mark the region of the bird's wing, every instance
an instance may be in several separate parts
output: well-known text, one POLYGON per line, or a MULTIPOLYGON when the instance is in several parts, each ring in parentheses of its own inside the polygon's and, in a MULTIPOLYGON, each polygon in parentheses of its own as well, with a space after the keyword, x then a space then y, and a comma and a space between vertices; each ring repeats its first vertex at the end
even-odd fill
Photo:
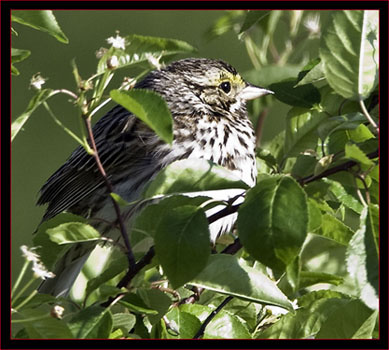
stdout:
MULTIPOLYGON (((153 137, 153 133, 145 131, 144 125, 128 111, 120 106, 116 106, 96 123, 93 129, 96 145, 102 164, 109 178, 114 180, 118 173, 139 173, 140 169, 150 163, 152 155, 143 138, 153 137), (143 133, 138 131, 143 128, 143 133)), ((105 188, 104 180, 97 168, 94 158, 85 151, 80 145, 71 155, 64 165, 57 170, 47 181, 40 191, 40 196, 37 205, 48 203, 49 205, 42 220, 46 220, 76 205, 99 188, 105 188)), ((82 210, 80 210, 74 213, 82 215, 82 210)))

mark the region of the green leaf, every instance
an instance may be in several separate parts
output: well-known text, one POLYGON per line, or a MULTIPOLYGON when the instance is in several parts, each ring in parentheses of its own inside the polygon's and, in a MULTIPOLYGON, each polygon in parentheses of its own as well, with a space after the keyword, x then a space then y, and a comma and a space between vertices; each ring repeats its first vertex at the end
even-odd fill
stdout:
POLYGON ((192 339, 195 335, 201 326, 200 320, 195 316, 189 313, 183 311, 177 307, 173 307, 166 315, 165 321, 167 330, 165 331, 164 338, 171 339, 192 339), (168 322, 167 324, 166 319, 168 322))
MULTIPOLYGON (((150 236, 155 237, 155 234, 161 220, 166 215, 174 208, 186 205, 197 206, 210 199, 210 197, 201 196, 193 197, 189 197, 181 195, 175 195, 166 198, 155 204, 151 204, 145 207, 141 212, 136 218, 132 230, 134 234, 139 233, 150 236)), ((131 243, 133 243, 133 238, 133 234, 131 234, 131 243)))
POLYGON ((249 9, 246 14, 245 18, 239 33, 240 34, 248 30, 249 29, 256 23, 262 19, 266 16, 269 15, 270 11, 250 10, 249 9))
POLYGON ((12 10, 11 20, 33 28, 47 33, 54 37, 59 41, 63 43, 68 43, 69 41, 59 26, 53 13, 51 10, 12 10))
POLYGON ((173 140, 173 122, 171 114, 165 101, 161 96, 151 90, 137 89, 132 89, 128 91, 111 90, 110 94, 111 98, 116 102, 124 107, 135 115, 146 124, 165 142, 171 144, 173 140))
POLYGON ((352 130, 358 128, 366 119, 362 113, 356 112, 352 112, 354 113, 350 113, 338 116, 331 117, 329 118, 318 126, 318 133, 320 137, 323 141, 329 136, 333 133, 340 130, 352 130))
POLYGON ((356 161, 362 164, 370 166, 374 165, 374 162, 366 156, 366 154, 355 144, 347 143, 345 146, 345 157, 356 161))
POLYGON ((114 68, 117 69, 128 67, 133 67, 148 62, 150 55, 154 57, 163 58, 181 53, 195 53, 197 49, 185 42, 180 40, 138 35, 134 34, 125 37, 126 45, 125 50, 112 47, 106 52, 100 60, 97 67, 97 73, 100 74, 104 73, 108 69, 110 59, 115 55, 118 60, 118 65, 114 68))
POLYGON ((375 325, 377 313, 372 311, 359 300, 352 300, 347 303, 338 307, 327 319, 322 325, 320 331, 316 334, 316 339, 340 339, 371 338, 375 325))
POLYGON ((11 73, 18 76, 19 72, 13 65, 14 63, 22 61, 26 59, 31 53, 31 51, 27 50, 26 50, 11 48, 11 73))
POLYGON ((300 153, 310 149, 312 150, 316 149, 318 137, 317 132, 317 128, 320 123, 328 117, 326 115, 315 110, 308 110, 295 107, 288 112, 286 122, 286 129, 284 149, 284 153, 289 157, 298 156, 300 153))
POLYGON ((343 204, 347 207, 353 210, 357 213, 360 214, 363 208, 362 204, 361 204, 357 198, 348 192, 347 193, 347 188, 343 183, 326 178, 322 178, 321 181, 329 185, 328 190, 330 192, 334 195, 339 202, 343 204))
POLYGON ((308 201, 309 221, 309 227, 308 231, 311 232, 315 231, 317 229, 321 226, 322 222, 322 216, 321 211, 318 204, 316 200, 309 198, 308 201))
POLYGON ((149 307, 143 300, 139 295, 132 293, 127 293, 118 303, 124 306, 132 312, 141 314, 152 315, 158 315, 158 311, 149 307))
POLYGON ((26 328, 24 328, 28 335, 32 339, 67 339, 74 338, 66 323, 62 320, 57 319, 52 317, 48 312, 40 309, 26 309, 28 310, 19 311, 14 317, 13 315, 13 320, 22 321, 21 324, 26 328))
POLYGON ((210 253, 210 239, 207 219, 203 210, 194 206, 186 205, 181 207, 177 207, 168 212, 161 220, 157 228, 155 236, 155 250, 162 267, 174 289, 176 289, 192 279, 206 266, 210 253))
POLYGON ((301 86, 306 84, 310 84, 321 80, 325 78, 323 70, 323 64, 320 59, 321 58, 316 58, 307 64, 299 74, 298 77, 298 83, 294 86, 296 87, 301 86))
POLYGON ((345 11, 335 11, 332 21, 329 21, 327 26, 322 29, 323 33, 320 45, 320 56, 323 62, 325 75, 330 86, 338 93, 346 98, 354 100, 364 99, 368 97, 378 84, 378 11, 374 10, 349 10, 345 11))
POLYGON ((253 84, 261 86, 268 86, 271 84, 286 80, 286 79, 295 78, 300 71, 302 65, 290 64, 286 64, 282 66, 277 65, 273 64, 272 66, 271 64, 260 68, 260 70, 251 70, 243 73, 242 75, 245 79, 253 84))
POLYGON ((378 309, 379 260, 379 256, 377 240, 378 232, 378 207, 372 204, 363 209, 360 218, 360 227, 356 232, 350 241, 347 250, 347 269, 354 283, 357 293, 365 304, 372 309, 378 309))
POLYGON ((343 282, 343 278, 339 276, 334 275, 325 273, 310 271, 301 271, 300 276, 300 289, 320 283, 326 283, 335 285, 339 285, 343 282))
POLYGON ((11 141, 13 141, 16 136, 28 119, 38 106, 39 106, 49 98, 59 92, 49 89, 44 89, 38 91, 36 95, 31 99, 26 110, 15 120, 11 123, 11 141))
POLYGON ((204 333, 203 339, 251 339, 251 336, 246 326, 242 323, 241 319, 223 310, 217 314, 207 326, 204 333))
POLYGON ((99 306, 90 306, 82 310, 72 317, 68 323, 69 327, 75 338, 82 339, 90 339, 97 338, 101 339, 108 338, 111 332, 113 323, 112 318, 111 312, 106 308, 99 306))
POLYGON ((156 324, 166 313, 172 303, 171 298, 161 291, 156 289, 138 289, 137 293, 141 297, 144 302, 150 309, 157 310, 158 314, 156 315, 148 315, 149 320, 152 325, 156 324))
POLYGON ((263 331, 256 334, 256 338, 263 339, 304 339, 310 337, 314 337, 320 330, 321 326, 331 314, 337 310, 341 306, 349 302, 349 299, 331 298, 332 299, 322 298, 312 302, 308 307, 303 307, 297 310, 295 314, 289 313, 280 317, 281 319, 263 331))
POLYGON ((247 192, 245 202, 239 207, 237 224, 240 239, 244 247, 255 259, 272 268, 279 270, 284 270, 286 266, 292 262, 298 254, 306 237, 308 229, 308 206, 306 196, 302 188, 291 177, 285 176, 275 176, 263 180, 247 192), (253 218, 261 218, 261 220, 253 220, 253 218))
POLYGON ((136 322, 136 318, 133 314, 125 313, 117 313, 112 315, 113 323, 113 329, 118 328, 122 329, 126 333, 127 333, 134 327, 136 322))
POLYGON ((156 177, 145 190, 144 196, 148 198, 159 195, 162 195, 187 192, 198 192, 233 188, 248 189, 249 187, 246 183, 242 181, 231 171, 223 167, 216 165, 209 161, 202 159, 186 159, 172 163, 158 173, 156 177))
POLYGON ((300 86, 296 86, 297 80, 293 78, 292 79, 288 79, 278 83, 271 84, 268 88, 275 93, 274 96, 276 98, 280 101, 289 105, 297 107, 308 108, 308 109, 312 107, 316 104, 319 104, 321 100, 321 96, 319 90, 311 84, 307 84, 300 86))
POLYGON ((46 229, 46 232, 49 236, 50 240, 60 245, 65 244, 81 242, 92 241, 102 239, 100 233, 94 228, 90 225, 80 222, 69 222, 58 225, 57 227, 51 228, 46 229))
POLYGON ((65 253, 72 246, 68 245, 59 245, 51 240, 47 232, 48 229, 55 228, 64 223, 71 222, 75 222, 86 223, 87 220, 84 218, 73 214, 67 213, 60 213, 53 218, 43 222, 39 227, 33 238, 33 242, 34 246, 38 247, 37 251, 40 256, 42 261, 47 268, 51 271, 55 264, 65 253))
POLYGON ((293 311, 293 306, 284 294, 280 291, 275 282, 260 271, 247 265, 243 260, 240 260, 234 256, 221 254, 219 255, 212 255, 209 259, 208 265, 190 284, 224 294, 235 296, 244 300, 272 305, 279 306, 288 310, 293 311))
POLYGON ((108 265, 105 270, 96 277, 88 280, 85 294, 88 295, 99 287, 104 283, 110 280, 122 272, 127 270, 128 262, 127 257, 123 254, 118 253, 120 252, 116 252, 112 256, 108 265))
POLYGON ((317 230, 313 233, 318 234, 335 241, 343 245, 347 245, 353 235, 353 231, 346 225, 341 221, 332 215, 326 213, 322 215, 322 224, 319 230, 317 230))

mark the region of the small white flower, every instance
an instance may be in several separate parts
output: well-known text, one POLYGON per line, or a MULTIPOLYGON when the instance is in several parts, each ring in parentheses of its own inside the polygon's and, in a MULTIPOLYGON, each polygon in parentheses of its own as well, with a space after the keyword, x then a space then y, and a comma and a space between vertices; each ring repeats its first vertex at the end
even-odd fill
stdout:
POLYGON ((114 69, 118 67, 119 66, 119 62, 118 57, 114 55, 115 56, 110 57, 107 61, 107 65, 108 69, 114 69))
POLYGON ((34 74, 30 81, 30 85, 35 88, 35 89, 40 90, 42 86, 46 81, 46 79, 41 76, 40 73, 35 73, 37 74, 34 74))
POLYGON ((320 33, 320 15, 318 14, 311 14, 313 15, 308 15, 304 22, 304 25, 306 28, 310 33, 310 35, 314 36, 318 36, 320 33))
POLYGON ((120 49, 125 49, 125 38, 121 37, 117 32, 115 39, 114 37, 110 37, 107 39, 106 39, 108 43, 112 45, 112 47, 114 47, 120 49))
POLYGON ((22 252, 22 256, 26 258, 28 261, 39 262, 39 255, 33 252, 34 248, 29 249, 26 245, 22 245, 20 248, 22 252))
POLYGON ((34 262, 32 269, 34 272, 34 274, 35 276, 44 280, 48 278, 54 278, 55 276, 55 274, 47 270, 45 266, 40 262, 34 262))
POLYGON ((159 61, 162 56, 161 55, 158 57, 151 55, 153 54, 147 53, 146 52, 146 57, 149 63, 158 70, 160 70, 162 68, 162 64, 159 61))

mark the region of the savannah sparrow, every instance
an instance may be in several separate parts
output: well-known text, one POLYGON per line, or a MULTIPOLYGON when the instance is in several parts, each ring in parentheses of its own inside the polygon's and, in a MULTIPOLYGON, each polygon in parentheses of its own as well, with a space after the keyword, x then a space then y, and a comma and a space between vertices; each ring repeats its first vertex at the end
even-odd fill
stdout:
MULTIPOLYGON (((150 89, 158 93, 165 99, 174 121, 174 139, 172 147, 164 143, 143 123, 126 109, 119 105, 115 107, 97 122, 93 129, 95 139, 100 158, 115 192, 129 202, 139 199, 141 193, 145 186, 160 170, 176 160, 191 158, 200 158, 209 160, 230 170, 251 187, 255 184, 257 173, 255 159, 255 135, 246 111, 245 102, 273 92, 245 82, 233 67, 223 61, 200 58, 189 58, 173 62, 165 68, 151 72, 135 88, 150 89)), ((113 222, 116 218, 106 186, 101 175, 97 169, 94 158, 87 154, 82 147, 78 147, 62 167, 57 170, 42 187, 38 204, 49 203, 43 221, 53 217, 62 211, 66 211, 90 218, 113 222)), ((85 248, 75 245, 62 259, 56 268, 56 278, 46 281, 40 288, 41 292, 63 295, 67 294, 92 249, 90 245, 85 248)), ((211 240, 215 241, 218 236, 231 228, 237 215, 233 214, 210 224, 211 240)), ((233 192, 223 192, 224 199, 234 196, 233 192)))

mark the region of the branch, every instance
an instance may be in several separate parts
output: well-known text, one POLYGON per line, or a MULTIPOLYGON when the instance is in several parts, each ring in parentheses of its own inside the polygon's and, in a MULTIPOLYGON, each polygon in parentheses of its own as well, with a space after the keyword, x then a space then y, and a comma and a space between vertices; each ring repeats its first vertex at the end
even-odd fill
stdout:
POLYGON ((211 313, 205 320, 196 334, 193 338, 194 339, 199 339, 204 333, 206 327, 212 320, 221 310, 225 305, 233 299, 233 297, 232 296, 228 296, 215 310, 211 312, 211 313))
MULTIPOLYGON (((323 172, 317 175, 311 175, 306 177, 299 180, 298 181, 300 184, 302 186, 306 184, 317 180, 334 174, 341 171, 346 171, 356 165, 358 165, 358 162, 354 161, 348 161, 344 163, 334 167, 330 168, 323 172)), ((368 158, 371 159, 377 158, 379 154, 378 150, 375 151, 368 154, 367 155, 368 158)))
MULTIPOLYGON (((123 218, 121 214, 120 208, 117 202, 110 195, 116 214, 120 229, 121 234, 125 244, 127 251, 127 256, 129 264, 129 270, 134 270, 136 266, 135 258, 134 257, 129 240, 127 232, 123 218)), ((102 176, 105 182, 107 188, 110 193, 113 193, 113 188, 108 178, 104 168, 99 157, 95 141, 91 124, 91 120, 89 117, 83 116, 88 134, 91 146, 94 151, 92 155, 95 159, 98 169, 102 176)))

